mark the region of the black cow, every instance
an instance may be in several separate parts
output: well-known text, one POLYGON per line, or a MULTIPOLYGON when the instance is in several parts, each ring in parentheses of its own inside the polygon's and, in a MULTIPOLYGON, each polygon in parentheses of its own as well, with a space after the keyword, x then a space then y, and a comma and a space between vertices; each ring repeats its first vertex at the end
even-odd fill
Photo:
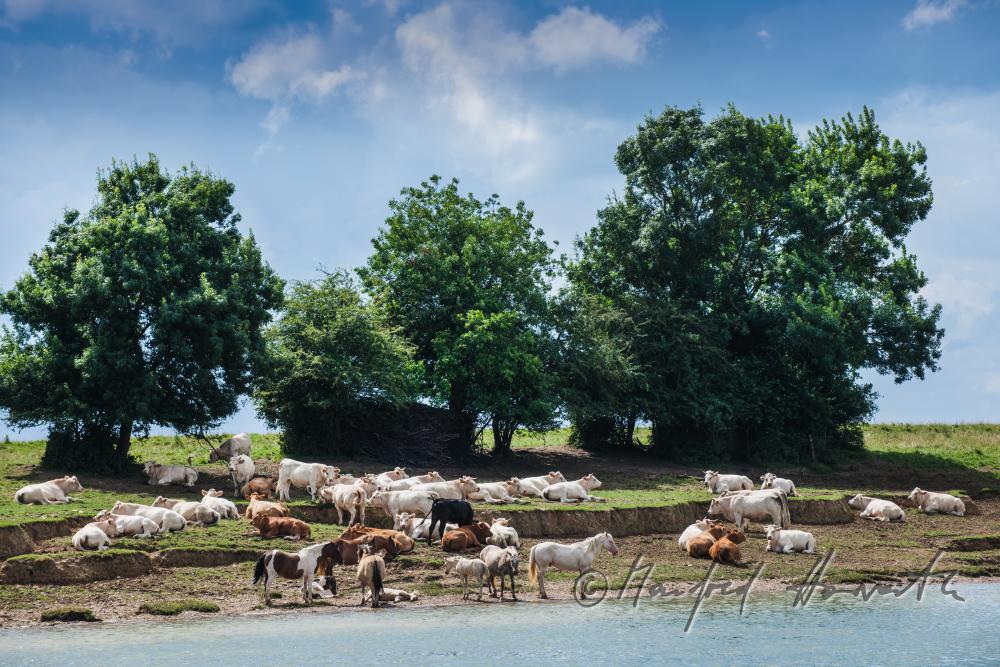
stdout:
POLYGON ((434 499, 429 516, 431 523, 426 542, 430 545, 435 528, 439 523, 442 536, 447 523, 455 523, 461 526, 474 523, 472 505, 465 500, 451 499, 434 499))

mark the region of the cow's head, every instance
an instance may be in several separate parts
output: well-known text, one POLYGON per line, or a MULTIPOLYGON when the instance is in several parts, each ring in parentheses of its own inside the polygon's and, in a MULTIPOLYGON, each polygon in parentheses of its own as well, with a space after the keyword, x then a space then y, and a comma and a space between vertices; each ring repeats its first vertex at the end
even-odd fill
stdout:
POLYGON ((263 498, 262 497, 261 495, 255 492, 254 492, 249 495, 248 501, 252 502, 259 501, 263 498))
POLYGON ((479 491, 479 486, 475 482, 475 478, 466 475, 459 478, 459 486, 465 494, 473 493, 479 491))
POLYGON ((368 500, 370 504, 376 507, 385 507, 386 499, 388 492, 382 489, 378 489, 380 490, 376 490, 368 500))
POLYGON ((442 482, 446 481, 444 477, 437 471, 428 471, 426 477, 428 482, 442 482))
POLYGON ((716 498, 711 501, 707 514, 710 516, 715 516, 722 515, 725 507, 728 505, 726 497, 719 497, 721 498, 716 498))
POLYGON ((215 490, 214 488, 207 491, 202 490, 202 495, 205 497, 222 497, 225 493, 221 490, 215 490))
POLYGON ((768 482, 773 481, 776 477, 776 475, 772 473, 768 472, 766 473, 760 477, 760 480, 764 482, 768 482))
POLYGON ((257 513, 252 517, 251 523, 256 527, 266 526, 270 522, 270 517, 263 513, 257 513))
POLYGON ((520 496, 523 493, 519 477, 512 477, 503 483, 509 495, 516 497, 520 496))
POLYGON ((151 475, 158 464, 154 462, 146 462, 143 468, 144 472, 147 476, 151 475))
POLYGON ((509 526, 509 518, 503 517, 495 517, 492 521, 492 525, 496 525, 509 526))
POLYGON ((108 518, 101 521, 96 522, 100 530, 110 537, 114 537, 118 535, 117 524, 115 520, 111 518, 108 518))
POLYGON ((159 496, 153 501, 152 506, 155 507, 166 507, 170 501, 166 498, 162 496, 159 496))
POLYGON ((710 470, 706 470, 704 473, 704 482, 707 486, 712 487, 714 483, 717 479, 719 474, 717 471, 710 470))
POLYGON ((64 476, 63 481, 64 491, 69 492, 73 492, 82 491, 83 488, 76 476, 64 476))
POLYGON ((594 474, 591 473, 581 478, 581 484, 589 490, 597 489, 601 487, 602 483, 594 474))
POLYGON ((927 491, 923 490, 919 487, 915 487, 911 493, 908 497, 908 500, 915 505, 918 505, 927 497, 928 493, 927 491))
POLYGON ((94 518, 95 521, 99 521, 104 519, 110 517, 112 513, 108 510, 100 510, 94 518))
POLYGON ((867 505, 866 499, 864 495, 859 493, 849 500, 848 503, 849 506, 855 509, 864 509, 867 505))
POLYGON ((121 509, 123 509, 124 505, 122 501, 116 501, 113 506, 111 512, 114 513, 119 513, 121 509))
POLYGON ((780 532, 780 528, 774 525, 768 525, 765 529, 766 536, 768 540, 772 540, 772 536, 776 536, 780 532))
POLYGON ((729 530, 725 535, 727 539, 735 544, 739 544, 746 541, 746 536, 741 532, 737 530, 729 530))
POLYGON ((403 467, 396 466, 393 471, 386 471, 385 476, 395 481, 409 477, 408 475, 403 467))

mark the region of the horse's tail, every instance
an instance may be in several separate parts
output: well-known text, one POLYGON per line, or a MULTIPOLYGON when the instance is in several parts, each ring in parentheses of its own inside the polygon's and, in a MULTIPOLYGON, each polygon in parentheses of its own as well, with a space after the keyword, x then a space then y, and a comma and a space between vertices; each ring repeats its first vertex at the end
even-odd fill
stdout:
POLYGON ((263 579, 266 585, 266 560, 269 554, 268 552, 259 558, 256 562, 254 570, 253 584, 256 585, 263 579))
POLYGON ((534 585, 537 581, 537 568, 535 556, 535 547, 533 546, 529 552, 529 582, 534 585))
POLYGON ((372 607, 374 608, 379 606, 379 602, 384 589, 381 564, 377 560, 372 563, 372 581, 371 585, 372 591, 372 607))

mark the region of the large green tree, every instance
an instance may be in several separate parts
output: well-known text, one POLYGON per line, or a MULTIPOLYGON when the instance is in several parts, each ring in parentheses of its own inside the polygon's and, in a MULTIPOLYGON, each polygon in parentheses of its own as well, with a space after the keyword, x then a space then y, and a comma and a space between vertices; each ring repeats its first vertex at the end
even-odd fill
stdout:
POLYGON ((29 270, 0 299, 0 311, 11 318, 0 339, 0 404, 14 426, 50 425, 50 437, 45 457, 52 464, 98 467, 120 466, 127 461, 131 437, 157 425, 192 433, 212 428, 236 410, 238 397, 246 392, 265 351, 261 330, 281 303, 283 283, 263 260, 253 237, 241 235, 231 199, 234 185, 192 166, 172 175, 164 171, 154 155, 144 162, 116 163, 98 175, 97 201, 85 217, 70 209, 52 231, 47 244, 29 260, 29 270))
POLYGON ((284 315, 268 330, 269 365, 257 379, 254 400, 261 414, 270 424, 281 428, 285 445, 289 451, 311 453, 337 451, 356 451, 361 443, 351 442, 351 434, 366 428, 371 430, 373 421, 383 418, 388 410, 401 407, 417 396, 420 366, 413 358, 413 350, 397 330, 386 323, 382 313, 364 303, 353 281, 344 273, 332 273, 317 281, 294 283, 288 293, 284 315))
POLYGON ((462 432, 456 442, 458 454, 470 447, 479 429, 492 422, 497 450, 508 448, 518 425, 539 426, 550 421, 556 397, 547 390, 548 374, 544 371, 551 362, 548 292, 555 267, 551 249, 532 223, 533 215, 521 201, 513 208, 502 205, 496 195, 482 201, 459 192, 457 179, 444 184, 436 175, 419 187, 403 189, 400 198, 390 201, 391 214, 374 243, 374 252, 359 272, 366 290, 415 346, 416 357, 424 366, 423 394, 451 411, 462 432))
MULTIPOLYGON (((860 374, 866 369, 893 376, 898 383, 936 369, 943 332, 938 325, 940 306, 931 306, 918 294, 927 281, 903 243, 913 224, 925 218, 933 202, 923 146, 890 140, 879 128, 871 111, 822 124, 802 140, 784 118, 749 118, 732 107, 708 121, 700 108, 676 109, 646 119, 618 149, 615 162, 625 178, 624 194, 599 212, 598 225, 578 242, 578 257, 568 271, 574 288, 602 296, 626 313, 639 328, 629 347, 640 370, 641 417, 652 422, 654 446, 665 453, 716 452, 743 458, 804 458, 858 440, 858 424, 873 412, 875 394, 860 374)), ((619 410, 609 401, 608 413, 619 410)))

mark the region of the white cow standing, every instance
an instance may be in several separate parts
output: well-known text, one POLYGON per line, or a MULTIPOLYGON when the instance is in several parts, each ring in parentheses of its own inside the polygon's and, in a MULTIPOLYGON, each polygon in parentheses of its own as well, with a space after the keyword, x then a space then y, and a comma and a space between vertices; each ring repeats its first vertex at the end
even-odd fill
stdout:
POLYGON ((290 500, 290 487, 305 488, 312 500, 316 501, 316 496, 321 488, 331 483, 330 477, 333 472, 330 466, 318 463, 304 463, 288 458, 280 460, 277 487, 279 500, 290 500))

